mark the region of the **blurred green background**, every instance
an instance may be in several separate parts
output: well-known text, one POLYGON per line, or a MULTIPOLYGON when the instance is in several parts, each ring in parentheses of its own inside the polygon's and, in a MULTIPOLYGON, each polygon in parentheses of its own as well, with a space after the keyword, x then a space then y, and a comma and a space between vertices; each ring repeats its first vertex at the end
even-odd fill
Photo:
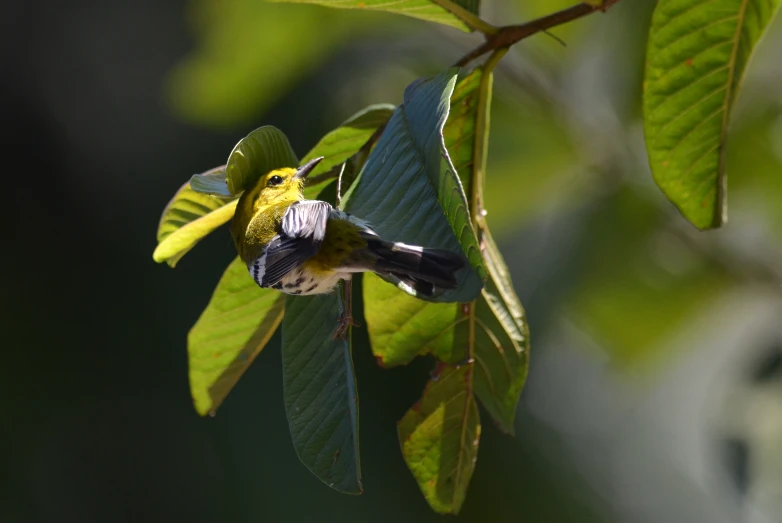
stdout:
MULTIPOLYGON (((326 488, 299 463, 289 437, 283 406, 279 337, 264 350, 214 418, 200 419, 190 405, 185 339, 233 252, 228 232, 221 228, 172 269, 152 262, 157 220, 167 200, 190 175, 222 163, 238 139, 263 123, 281 127, 301 155, 324 133, 367 104, 400 101, 404 86, 417 77, 439 72, 481 40, 475 35, 392 15, 243 0, 103 1, 17 1, 4 6, 0 35, 0 120, 3 124, 5 244, 0 257, 2 310, 0 523, 79 522, 436 521, 401 459, 394 425, 421 392, 433 362, 423 359, 406 368, 383 370, 376 365, 360 328, 355 335, 355 358, 361 402, 361 439, 365 493, 356 498, 326 488)), ((610 10, 553 30, 568 46, 542 34, 520 44, 499 64, 496 74, 487 184, 488 217, 529 317, 533 344, 530 376, 519 406, 515 438, 501 434, 486 416, 475 474, 459 522, 782 522, 782 74, 782 19, 773 24, 749 70, 733 121, 728 152, 730 222, 723 230, 697 234, 650 182, 639 115, 645 37, 654 1, 625 1, 610 10)), ((561 1, 491 0, 482 6, 486 19, 495 22, 523 21, 569 5, 561 1)))

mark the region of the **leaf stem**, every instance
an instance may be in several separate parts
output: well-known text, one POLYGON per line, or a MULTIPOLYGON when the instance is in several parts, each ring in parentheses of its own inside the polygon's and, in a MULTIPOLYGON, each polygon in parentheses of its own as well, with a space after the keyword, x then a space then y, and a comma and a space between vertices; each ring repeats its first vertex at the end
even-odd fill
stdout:
POLYGON ((502 57, 508 52, 509 48, 501 48, 494 51, 484 65, 479 88, 475 132, 473 172, 470 187, 470 207, 472 211, 472 223, 481 240, 479 232, 484 226, 484 210, 483 193, 485 182, 485 174, 487 158, 490 121, 490 110, 493 87, 493 69, 502 57))
POLYGON ((450 0, 430 0, 435 4, 448 11, 460 20, 471 29, 479 31, 488 36, 496 34, 500 29, 483 20, 471 12, 450 0))
POLYGON ((523 24, 500 27, 494 34, 487 34, 487 40, 457 61, 454 66, 463 67, 482 55, 498 49, 507 48, 524 39, 540 32, 544 32, 551 28, 561 25, 598 11, 603 12, 621 0, 603 0, 602 4, 598 5, 584 2, 523 24))

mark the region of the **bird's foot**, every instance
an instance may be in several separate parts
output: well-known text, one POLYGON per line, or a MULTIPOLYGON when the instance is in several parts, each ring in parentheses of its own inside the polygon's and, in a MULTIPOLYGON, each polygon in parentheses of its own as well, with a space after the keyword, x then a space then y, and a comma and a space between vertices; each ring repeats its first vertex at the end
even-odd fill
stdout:
POLYGON ((347 332, 350 327, 359 327, 360 325, 353 317, 351 314, 346 314, 342 313, 339 317, 337 322, 338 324, 337 328, 333 336, 332 340, 342 339, 346 339, 347 332))

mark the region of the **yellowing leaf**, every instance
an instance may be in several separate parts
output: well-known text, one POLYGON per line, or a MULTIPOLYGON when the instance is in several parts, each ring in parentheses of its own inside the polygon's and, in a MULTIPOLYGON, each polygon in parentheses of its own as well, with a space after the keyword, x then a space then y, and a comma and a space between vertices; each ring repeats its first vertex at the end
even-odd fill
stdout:
POLYGON ((472 395, 472 363, 456 368, 446 368, 428 383, 420 401, 410 409, 398 423, 398 433, 403 455, 430 506, 439 513, 458 513, 465 498, 468 485, 475 466, 481 429, 478 410, 472 395))

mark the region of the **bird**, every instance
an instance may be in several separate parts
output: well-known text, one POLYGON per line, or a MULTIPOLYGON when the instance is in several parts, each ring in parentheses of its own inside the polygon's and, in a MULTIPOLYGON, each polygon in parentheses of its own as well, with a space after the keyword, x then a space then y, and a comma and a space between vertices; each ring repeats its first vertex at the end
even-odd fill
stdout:
MULTIPOLYGON (((311 295, 331 293, 342 279, 349 283, 354 273, 373 272, 419 298, 432 298, 447 290, 457 288, 456 272, 466 265, 465 255, 446 250, 426 248, 381 238, 368 222, 341 210, 324 201, 304 199, 303 190, 307 177, 324 157, 317 157, 297 168, 288 167, 273 170, 263 175, 240 196, 231 225, 231 232, 235 246, 254 281, 262 288, 270 288, 289 295, 311 295)), ((347 325, 355 325, 350 309, 349 291, 335 337, 343 335, 347 325)))

